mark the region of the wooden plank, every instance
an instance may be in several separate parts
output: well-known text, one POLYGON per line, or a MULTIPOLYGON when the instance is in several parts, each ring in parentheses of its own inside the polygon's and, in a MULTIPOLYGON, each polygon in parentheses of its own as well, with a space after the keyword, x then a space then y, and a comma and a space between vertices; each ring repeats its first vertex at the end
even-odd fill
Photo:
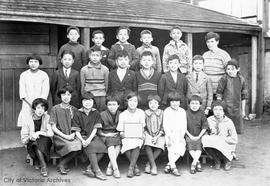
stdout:
POLYGON ((48 45, 49 43, 49 35, 45 35, 23 34, 0 34, 0 45, 13 44, 35 44, 33 45, 40 44, 44 44, 48 45))
POLYGON ((185 40, 189 48, 190 52, 190 55, 189 53, 190 56, 189 55, 190 58, 191 60, 193 56, 193 37, 192 33, 187 33, 185 36, 185 40))
POLYGON ((252 85, 251 91, 252 89, 251 93, 252 97, 251 98, 251 107, 252 113, 255 113, 256 111, 256 107, 257 89, 257 59, 258 61, 257 50, 258 40, 256 36, 252 36, 251 41, 251 54, 252 72, 252 76, 251 87, 252 85))
POLYGON ((4 115, 4 130, 7 130, 14 129, 16 125, 16 122, 13 114, 14 110, 13 105, 13 84, 13 71, 12 69, 10 70, 5 70, 3 71, 4 87, 4 101, 3 99, 4 109, 3 111, 4 115))
POLYGON ((0 49, 1 47, 0 54, 28 54, 35 53, 44 54, 48 54, 50 52, 49 47, 49 45, 14 45, 4 44, 6 45, 0 44, 0 49))
POLYGON ((14 33, 15 34, 45 34, 45 35, 49 33, 49 25, 47 24, 38 23, 26 22, 12 22, 8 21, 10 22, 0 22, 0 33, 2 34, 6 33, 10 34, 14 33))
POLYGON ((90 28, 83 28, 81 32, 82 32, 81 37, 82 45, 83 45, 87 48, 85 49, 89 49, 90 45, 90 28))
MULTIPOLYGON (((13 69, 22 68, 27 69, 28 67, 28 66, 25 61, 28 55, 0 55, 0 59, 1 69, 13 69)), ((42 59, 43 63, 40 67, 41 69, 46 68, 56 68, 56 55, 54 56, 44 55, 40 55, 42 59)))
POLYGON ((50 25, 50 31, 49 35, 50 39, 49 42, 50 40, 50 55, 57 55, 58 51, 58 29, 57 25, 50 25))
MULTIPOLYGON (((3 72, 4 71, 0 70, 0 131, 3 131, 4 129, 4 103, 3 105, 4 99, 4 83, 3 72)), ((1 66, 1 62, 0 64, 1 66)))

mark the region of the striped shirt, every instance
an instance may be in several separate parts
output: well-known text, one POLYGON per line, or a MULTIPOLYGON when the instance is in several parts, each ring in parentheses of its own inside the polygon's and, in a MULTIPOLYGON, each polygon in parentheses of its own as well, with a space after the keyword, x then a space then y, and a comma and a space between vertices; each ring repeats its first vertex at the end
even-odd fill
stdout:
POLYGON ((81 70, 80 77, 81 75, 81 85, 82 89, 81 91, 83 95, 83 92, 89 91, 95 96, 106 96, 106 91, 108 87, 108 77, 109 71, 107 67, 101 64, 95 65, 93 65, 90 61, 89 64, 83 67, 81 70))
POLYGON ((230 55, 225 51, 219 48, 217 50, 213 51, 208 51, 203 54, 203 58, 205 59, 204 66, 204 72, 208 75, 212 82, 213 93, 216 93, 216 91, 218 84, 220 78, 225 74, 225 70, 227 62, 232 59, 231 58, 230 55))

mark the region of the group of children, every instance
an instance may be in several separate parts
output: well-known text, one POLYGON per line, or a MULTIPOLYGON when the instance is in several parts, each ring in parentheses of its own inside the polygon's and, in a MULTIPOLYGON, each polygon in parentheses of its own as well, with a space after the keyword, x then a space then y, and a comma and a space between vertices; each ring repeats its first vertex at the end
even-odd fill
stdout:
POLYGON ((84 172, 88 176, 106 180, 106 176, 101 171, 98 164, 104 153, 108 153, 110 161, 107 167, 106 175, 113 175, 116 179, 121 177, 117 163, 117 157, 120 152, 125 154, 130 163, 127 173, 128 178, 141 175, 137 162, 140 153, 140 149, 144 147, 148 160, 145 166, 145 172, 157 176, 157 166, 155 162, 161 152, 167 149, 168 153, 168 163, 164 169, 164 173, 170 173, 176 176, 180 175, 175 163, 186 152, 186 147, 193 159, 190 169, 191 174, 202 171, 199 159, 203 149, 215 162, 215 168, 219 169, 223 159, 225 171, 231 169, 231 161, 235 155, 235 147, 237 143, 237 133, 243 133, 243 125, 242 118, 245 114, 245 99, 247 99, 247 91, 244 79, 239 72, 239 63, 218 47, 219 35, 211 32, 206 35, 206 43, 209 49, 203 56, 196 55, 190 60, 188 47, 181 39, 182 33, 180 27, 176 26, 170 30, 171 41, 165 46, 162 63, 160 58, 159 49, 151 44, 153 40, 151 30, 142 30, 140 40, 144 43, 136 50, 134 45, 128 43, 130 32, 129 27, 119 27, 116 37, 119 41, 113 45, 110 50, 102 45, 105 39, 104 33, 100 30, 94 31, 92 40, 96 44, 87 51, 77 41, 80 36, 78 27, 72 27, 67 28, 67 35, 69 42, 60 48, 58 68, 49 81, 48 75, 38 68, 42 63, 42 59, 36 55, 29 56, 26 61, 30 69, 22 73, 20 77, 20 98, 23 102, 22 109, 18 119, 18 126, 22 127, 21 134, 23 143, 27 146, 28 153, 35 161, 35 168, 40 169, 42 176, 48 176, 46 161, 49 157, 50 147, 53 143, 55 152, 61 156, 57 169, 63 176, 71 170, 67 166, 68 162, 82 152, 86 155, 90 163, 84 172), (127 131, 128 125, 137 127, 135 131, 142 131, 141 135, 130 136, 127 131), (50 111, 50 116, 46 113, 48 106, 47 98, 50 90, 52 96, 53 106, 50 111))

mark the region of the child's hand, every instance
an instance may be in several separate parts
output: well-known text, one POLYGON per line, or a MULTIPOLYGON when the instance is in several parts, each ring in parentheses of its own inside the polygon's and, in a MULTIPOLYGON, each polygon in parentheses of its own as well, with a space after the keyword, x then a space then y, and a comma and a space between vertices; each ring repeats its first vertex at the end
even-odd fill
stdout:
POLYGON ((194 136, 190 136, 190 138, 192 141, 196 141, 200 138, 194 136))
POLYGON ((36 141, 37 138, 39 138, 39 134, 37 132, 33 133, 30 137, 30 140, 35 141, 36 141))
POLYGON ((88 146, 88 144, 87 140, 83 140, 82 143, 82 145, 84 148, 88 146))
POLYGON ((153 144, 156 144, 158 139, 157 137, 153 137, 151 141, 153 144))
POLYGON ((243 119, 246 115, 244 110, 242 110, 242 117, 243 119))
POLYGON ((121 138, 125 138, 124 133, 125 132, 120 132, 120 136, 121 138))

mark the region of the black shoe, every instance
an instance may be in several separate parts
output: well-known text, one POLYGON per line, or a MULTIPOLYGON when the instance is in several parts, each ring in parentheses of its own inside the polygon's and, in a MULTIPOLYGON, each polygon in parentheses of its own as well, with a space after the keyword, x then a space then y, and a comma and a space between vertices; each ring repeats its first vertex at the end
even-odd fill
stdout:
POLYGON ((200 162, 197 162, 196 167, 196 171, 201 172, 202 172, 202 167, 200 162))
POLYGON ((196 172, 196 165, 191 164, 190 171, 191 174, 195 174, 196 172))

